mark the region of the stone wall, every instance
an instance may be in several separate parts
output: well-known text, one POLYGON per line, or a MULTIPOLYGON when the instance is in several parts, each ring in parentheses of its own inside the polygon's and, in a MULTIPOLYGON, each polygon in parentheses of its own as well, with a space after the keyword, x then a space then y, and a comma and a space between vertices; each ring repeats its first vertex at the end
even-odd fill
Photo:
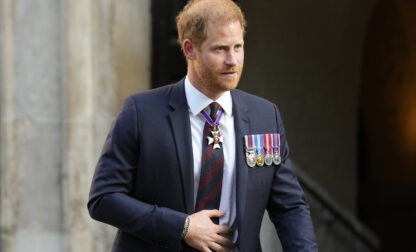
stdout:
POLYGON ((1 168, 1 206, 2 210, 1 223, 1 231, 4 251, 41 251, 42 247, 48 251, 57 251, 62 249, 63 234, 61 189, 60 182, 61 178, 62 152, 60 147, 63 139, 61 123, 62 119, 62 79, 63 64, 61 56, 61 44, 62 40, 60 27, 61 21, 60 15, 61 3, 52 0, 40 1, 18 1, 3 0, 2 5, 2 63, 3 73, 1 83, 1 107, 2 111, 1 128, 2 163, 1 168))
POLYGON ((73 0, 69 1, 41 0, 26 1, 22 0, 0 0, 1 22, 0 106, 1 110, 0 137, 0 176, 1 182, 0 215, 0 251, 109 251, 115 230, 90 219, 86 206, 88 192, 96 162, 112 120, 125 96, 150 87, 150 1, 120 0, 73 0))

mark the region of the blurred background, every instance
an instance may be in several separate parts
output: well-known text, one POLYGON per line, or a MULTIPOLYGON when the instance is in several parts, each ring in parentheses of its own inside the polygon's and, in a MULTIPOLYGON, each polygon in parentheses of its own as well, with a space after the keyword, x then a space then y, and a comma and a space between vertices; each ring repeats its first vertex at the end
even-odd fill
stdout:
MULTIPOLYGON (((416 1, 408 0, 275 0, 237 1, 245 12, 248 24, 245 40, 245 68, 239 88, 275 102, 281 110, 291 149, 291 156, 311 209, 320 251, 410 251, 414 248, 413 236, 416 223, 416 79, 416 1)), ((164 85, 182 78, 186 71, 185 61, 176 42, 175 16, 187 1, 181 0, 0 0, 0 251, 8 252, 21 251, 110 251, 116 229, 93 221, 89 216, 86 206, 92 175, 105 138, 123 99, 129 94, 164 85)), ((275 231, 266 214, 261 234, 264 252, 282 251, 275 231)))

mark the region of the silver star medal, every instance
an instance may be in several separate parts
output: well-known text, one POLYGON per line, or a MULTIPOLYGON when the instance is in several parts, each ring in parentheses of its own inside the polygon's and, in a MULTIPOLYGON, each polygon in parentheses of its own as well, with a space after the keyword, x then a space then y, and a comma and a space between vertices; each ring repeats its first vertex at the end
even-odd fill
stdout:
POLYGON ((211 130, 212 137, 208 136, 207 137, 208 141, 208 145, 214 144, 213 147, 213 149, 220 149, 221 147, 219 143, 223 143, 223 136, 221 136, 217 130, 213 130, 212 132, 211 130))

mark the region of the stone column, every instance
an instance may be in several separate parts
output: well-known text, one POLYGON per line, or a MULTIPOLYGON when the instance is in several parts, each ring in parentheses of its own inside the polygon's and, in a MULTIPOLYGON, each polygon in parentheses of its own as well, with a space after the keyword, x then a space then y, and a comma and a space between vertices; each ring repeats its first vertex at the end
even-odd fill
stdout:
POLYGON ((61 188, 62 144, 63 140, 62 121, 62 70, 61 47, 62 35, 60 14, 61 10, 61 2, 53 0, 35 0, 31 1, 19 0, 1 0, 2 47, 0 51, 2 56, 1 65, 2 72, 1 81, 1 137, 0 141, 1 149, 1 229, 2 251, 62 251, 63 239, 61 188))
POLYGON ((0 251, 10 252, 15 251, 108 251, 114 238, 114 228, 96 222, 89 218, 86 205, 93 172, 106 135, 124 97, 130 94, 150 87, 150 0, 60 0, 0 0, 1 41, 0 46, 0 171, 0 251))
POLYGON ((65 175, 67 186, 65 186, 66 204, 66 227, 69 234, 68 239, 68 251, 108 251, 114 239, 114 229, 106 225, 95 222, 89 217, 86 206, 91 181, 96 162, 109 129, 122 101, 127 95, 150 87, 150 1, 122 0, 102 0, 98 1, 88 0, 72 0, 67 2, 67 31, 68 43, 66 47, 67 77, 67 102, 65 123, 66 141, 66 156, 65 175))

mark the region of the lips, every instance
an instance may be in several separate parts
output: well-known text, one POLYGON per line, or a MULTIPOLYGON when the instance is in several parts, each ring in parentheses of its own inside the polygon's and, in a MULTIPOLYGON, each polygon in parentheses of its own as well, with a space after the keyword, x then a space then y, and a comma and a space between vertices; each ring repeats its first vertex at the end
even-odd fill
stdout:
POLYGON ((234 68, 232 68, 226 71, 222 72, 222 76, 223 75, 227 77, 233 77, 231 78, 237 77, 238 73, 238 69, 234 68))
POLYGON ((222 74, 227 77, 232 78, 238 77, 237 76, 237 72, 223 72, 222 74))

